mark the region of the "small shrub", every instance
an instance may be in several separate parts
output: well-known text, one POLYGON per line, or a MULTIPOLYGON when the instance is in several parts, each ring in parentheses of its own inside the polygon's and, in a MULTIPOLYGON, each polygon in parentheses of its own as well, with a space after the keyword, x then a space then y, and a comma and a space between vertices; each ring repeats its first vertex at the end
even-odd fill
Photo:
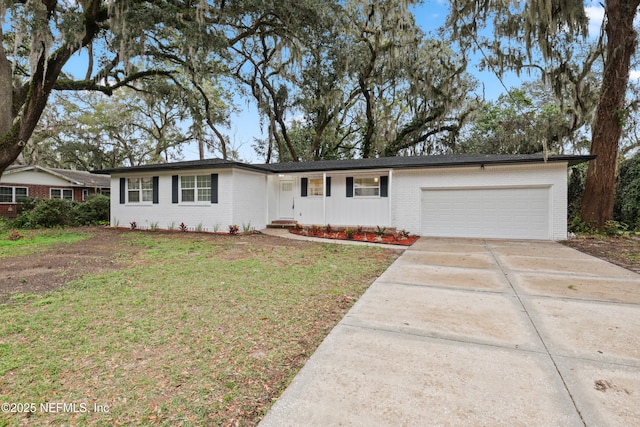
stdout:
POLYGON ((157 222, 152 222, 150 225, 150 230, 155 232, 156 231, 157 231, 159 227, 159 223, 157 222))
POLYGON ((180 231, 185 232, 189 231, 188 230, 187 224, 186 226, 184 223, 185 222, 181 222, 179 226, 180 231))
POLYGON ((12 241, 17 241, 23 239, 25 236, 19 232, 15 229, 13 229, 9 235, 8 234, 7 240, 12 241))
POLYGON ((213 227, 213 229, 214 233, 215 233, 219 232, 220 226, 219 222, 218 224, 217 222, 213 227))
POLYGON ((251 223, 250 221, 246 224, 242 223, 242 228, 244 233, 250 233, 252 231, 253 227, 252 228, 251 223))
POLYGON ((229 228, 229 234, 233 236, 237 235, 239 231, 239 227, 236 225, 230 225, 229 228))
POLYGON ((175 230, 175 222, 171 222, 167 227, 168 230, 171 231, 175 230))
POLYGON ((331 233, 333 230, 332 226, 329 224, 327 224, 325 228, 325 229, 327 233, 331 233))
POLYGON ((322 227, 318 225, 313 225, 312 228, 312 234, 316 236, 320 236, 322 227))
POLYGON ((386 227, 375 226, 377 227, 377 229, 375 233, 378 237, 382 237, 385 233, 386 231, 386 227))
POLYGON ((620 222, 611 220, 606 222, 602 230, 604 234, 609 235, 622 235, 629 234, 629 228, 627 224, 620 222))
POLYGON ((131 223, 130 221, 130 230, 135 230, 137 229, 137 225, 136 221, 132 221, 131 223))
POLYGON ((363 227, 361 226, 357 226, 356 231, 354 231, 358 234, 363 234, 363 227))
POLYGON ((197 232, 201 232, 203 231, 203 227, 202 223, 199 223, 196 227, 195 231, 197 232))
POLYGON ((355 232, 354 230, 350 228, 346 228, 344 231, 346 237, 351 240, 352 239, 353 239, 355 232))

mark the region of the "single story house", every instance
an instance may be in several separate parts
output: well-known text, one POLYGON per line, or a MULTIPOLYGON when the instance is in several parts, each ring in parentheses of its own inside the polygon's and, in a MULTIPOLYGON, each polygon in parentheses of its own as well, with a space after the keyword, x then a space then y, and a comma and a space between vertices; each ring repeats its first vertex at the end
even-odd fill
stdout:
POLYGON ((0 177, 0 216, 15 218, 18 200, 22 197, 45 198, 61 198, 80 202, 95 194, 110 195, 110 178, 107 176, 94 174, 86 171, 59 169, 32 165, 28 166, 14 166, 8 167, 0 177))
POLYGON ((128 227, 132 221, 140 228, 176 228, 181 224, 206 231, 227 230, 229 225, 249 225, 259 230, 274 221, 288 220, 307 225, 393 227, 426 236, 562 240, 567 237, 567 167, 591 160, 594 156, 574 155, 549 156, 546 160, 542 155, 443 155, 279 163, 273 164, 248 164, 229 160, 213 159, 110 169, 95 172, 111 175, 111 225, 128 227))

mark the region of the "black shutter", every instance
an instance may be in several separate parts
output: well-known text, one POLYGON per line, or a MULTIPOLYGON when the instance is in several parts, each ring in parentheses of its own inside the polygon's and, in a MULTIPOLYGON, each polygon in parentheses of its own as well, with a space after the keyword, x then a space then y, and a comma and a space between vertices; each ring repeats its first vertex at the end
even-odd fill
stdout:
POLYGON ((152 179, 153 181, 153 185, 152 196, 153 204, 158 204, 159 202, 159 177, 155 175, 152 179))
POLYGON ((346 197, 353 197, 354 193, 354 178, 352 177, 346 177, 346 197))
POLYGON ((388 197, 388 189, 389 177, 387 176, 381 176, 380 179, 380 197, 388 197))
POLYGON ((179 202, 179 186, 179 182, 178 175, 173 175, 172 178, 172 203, 175 204, 179 202))
POLYGON ((213 204, 217 204, 218 202, 218 174, 211 174, 211 203, 213 204))
POLYGON ((326 177, 326 181, 325 185, 326 189, 326 197, 330 197, 331 195, 331 177, 326 177))
POLYGON ((120 178, 120 204, 125 204, 126 200, 126 179, 124 178, 120 178))
POLYGON ((308 191, 308 178, 301 178, 301 197, 307 197, 308 191))

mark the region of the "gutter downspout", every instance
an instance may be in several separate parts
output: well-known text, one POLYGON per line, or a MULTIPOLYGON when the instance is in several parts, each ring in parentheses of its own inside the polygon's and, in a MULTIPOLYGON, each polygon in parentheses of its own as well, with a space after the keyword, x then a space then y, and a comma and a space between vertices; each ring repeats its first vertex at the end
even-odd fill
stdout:
POLYGON ((327 225, 326 218, 326 172, 323 172, 323 176, 322 180, 323 184, 323 225, 327 225))
POLYGON ((393 169, 389 169, 388 188, 388 200, 389 206, 388 208, 389 212, 388 227, 393 227, 393 207, 392 198, 394 197, 393 184, 392 186, 393 180, 392 181, 393 173, 393 169))

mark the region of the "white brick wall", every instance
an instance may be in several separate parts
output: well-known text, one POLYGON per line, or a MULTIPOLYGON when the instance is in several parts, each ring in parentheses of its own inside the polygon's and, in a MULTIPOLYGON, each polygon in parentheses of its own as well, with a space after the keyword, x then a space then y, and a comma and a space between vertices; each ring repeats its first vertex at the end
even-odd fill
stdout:
POLYGON ((556 240, 566 239, 567 233, 567 162, 555 162, 544 164, 503 165, 486 165, 483 170, 479 166, 442 168, 399 170, 393 170, 392 188, 389 190, 393 200, 392 213, 392 222, 395 227, 419 234, 421 230, 421 193, 423 188, 491 188, 515 186, 550 186, 551 198, 551 239, 556 240))
POLYGON ((198 170, 122 174, 112 175, 111 184, 111 226, 128 227, 134 220, 140 228, 150 228, 152 223, 157 223, 159 229, 177 228, 181 222, 193 230, 200 226, 205 231, 213 231, 217 228, 221 231, 228 231, 229 225, 238 225, 249 224, 257 230, 266 227, 267 208, 266 193, 266 178, 264 174, 236 169, 204 169, 198 170), (207 175, 212 173, 218 173, 218 203, 172 203, 172 175, 207 175), (119 204, 119 178, 149 177, 159 176, 159 203, 119 204))

